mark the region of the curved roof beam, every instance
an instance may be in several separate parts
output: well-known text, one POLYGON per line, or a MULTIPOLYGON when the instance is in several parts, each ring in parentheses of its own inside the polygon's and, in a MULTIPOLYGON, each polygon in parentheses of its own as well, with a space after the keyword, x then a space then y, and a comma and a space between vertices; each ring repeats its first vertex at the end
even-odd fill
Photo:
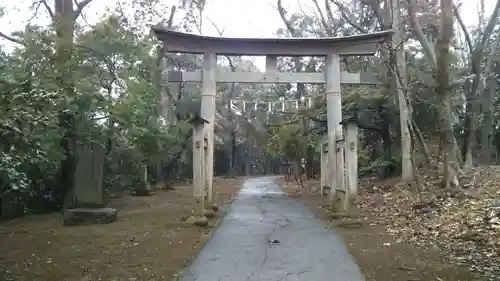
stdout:
POLYGON ((344 56, 370 55, 374 55, 380 47, 381 44, 391 39, 393 34, 392 30, 377 32, 368 34, 339 37, 307 38, 234 38, 205 36, 185 33, 154 27, 153 26, 152 30, 158 39, 163 41, 168 52, 175 53, 180 53, 201 54, 209 52, 213 52, 219 55, 231 55, 238 56, 242 55, 255 56, 263 56, 267 55, 282 56, 323 56, 334 53, 344 56))

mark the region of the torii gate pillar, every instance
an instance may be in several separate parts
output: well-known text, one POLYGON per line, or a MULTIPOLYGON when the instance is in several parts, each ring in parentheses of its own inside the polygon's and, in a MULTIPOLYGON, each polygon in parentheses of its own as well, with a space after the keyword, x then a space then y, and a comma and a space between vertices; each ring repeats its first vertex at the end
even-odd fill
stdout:
POLYGON ((341 127, 342 115, 341 88, 340 75, 340 59, 338 54, 328 54, 326 57, 325 76, 326 84, 327 121, 328 147, 328 163, 333 175, 328 178, 330 189, 330 204, 331 209, 347 209, 347 206, 336 206, 337 198, 338 195, 347 195, 348 191, 346 190, 344 172, 344 148, 338 145, 337 142, 343 139, 342 126, 341 127))
POLYGON ((207 191, 207 195, 206 200, 209 207, 214 204, 215 195, 213 183, 214 143, 214 135, 215 113, 216 107, 215 103, 216 93, 216 81, 215 72, 217 61, 216 52, 208 52, 203 55, 202 86, 201 93, 202 97, 201 112, 201 117, 209 122, 204 127, 204 135, 207 140, 206 160, 203 168, 205 176, 205 187, 207 191))

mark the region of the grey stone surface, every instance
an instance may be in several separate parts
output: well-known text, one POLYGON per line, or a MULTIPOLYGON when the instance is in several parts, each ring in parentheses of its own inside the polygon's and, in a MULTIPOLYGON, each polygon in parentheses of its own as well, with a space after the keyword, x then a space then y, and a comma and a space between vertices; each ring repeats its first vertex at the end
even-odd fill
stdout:
POLYGON ((118 215, 119 211, 113 208, 76 208, 70 209, 64 211, 62 224, 67 226, 74 225, 102 224, 112 223, 118 219, 118 215))
POLYGON ((181 279, 183 281, 294 281, 302 280, 307 281, 360 281, 364 280, 358 266, 348 252, 341 237, 333 233, 302 203, 292 198, 284 196, 274 181, 274 176, 248 180, 213 236, 190 266, 186 268, 181 279))

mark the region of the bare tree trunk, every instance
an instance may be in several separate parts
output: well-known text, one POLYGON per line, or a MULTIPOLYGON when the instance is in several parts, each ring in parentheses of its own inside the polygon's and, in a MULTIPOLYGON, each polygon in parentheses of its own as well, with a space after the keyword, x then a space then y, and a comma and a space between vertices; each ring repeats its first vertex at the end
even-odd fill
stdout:
MULTIPOLYGON (((300 31, 298 29, 294 28, 290 21, 286 17, 286 10, 283 8, 281 0, 277 0, 277 5, 280 16, 288 31, 292 37, 301 37, 300 31)), ((308 171, 310 171, 309 168, 313 166, 312 159, 311 150, 307 144, 301 152, 302 155, 305 161, 306 169, 302 169, 302 167, 299 163, 300 170, 306 175, 306 179, 312 176, 308 171)), ((297 83, 297 93, 295 97, 297 99, 299 99, 307 94, 305 85, 302 83, 297 83)), ((308 125, 308 120, 303 120, 302 127, 303 125, 303 133, 302 138, 309 140, 308 125)), ((295 68, 296 72, 302 72, 302 64, 300 58, 296 57, 294 60, 295 68)), ((325 16, 320 12, 322 19, 322 23, 327 31, 331 33, 331 28, 327 27, 325 16)), ((317 1, 315 1, 316 7, 318 7, 317 1)), ((325 5, 329 6, 328 1, 325 5)), ((302 185, 302 181, 301 179, 301 187, 302 185)))
POLYGON ((301 165, 300 160, 296 160, 292 162, 292 171, 294 179, 296 182, 300 187, 302 189, 304 188, 303 184, 302 175, 302 169, 301 165))
POLYGON ((483 164, 490 164, 491 160, 492 137, 493 125, 493 103, 497 84, 496 77, 492 77, 493 61, 497 59, 496 56, 500 47, 500 31, 497 32, 495 42, 490 47, 490 52, 486 62, 484 73, 485 78, 479 88, 479 94, 481 94, 482 104, 483 124, 481 134, 481 145, 480 156, 483 164))
POLYGON ((416 191, 420 193, 423 189, 420 176, 418 172, 416 161, 415 148, 416 147, 415 142, 416 137, 415 136, 415 130, 413 130, 417 127, 413 124, 408 123, 407 125, 412 136, 413 141, 412 142, 411 160, 412 162, 413 173, 416 186, 416 191))
MULTIPOLYGON (((403 41, 401 31, 404 26, 400 13, 400 5, 399 0, 395 1, 391 0, 384 0, 384 7, 392 7, 388 9, 383 9, 383 18, 379 18, 382 22, 379 25, 392 28, 395 32, 391 43, 387 50, 383 50, 381 56, 385 66, 385 78, 390 94, 396 98, 399 106, 400 117, 401 159, 401 178, 404 180, 411 180, 413 177, 413 172, 411 154, 411 136, 407 124, 411 123, 411 108, 408 103, 408 98, 406 97, 407 83, 403 41)), ((376 4, 370 5, 375 11, 376 4)))
POLYGON ((407 84, 404 50, 404 45, 402 40, 401 31, 404 26, 400 14, 400 0, 390 1, 392 5, 392 25, 395 32, 394 37, 392 41, 391 54, 395 67, 391 83, 393 92, 397 94, 400 114, 401 147, 401 160, 402 172, 401 176, 403 180, 409 180, 413 178, 413 172, 411 154, 412 146, 411 135, 407 124, 411 124, 411 112, 406 94, 407 84))
POLYGON ((234 129, 232 129, 230 133, 230 143, 231 141, 230 148, 230 157, 229 170, 229 174, 231 177, 235 177, 236 175, 236 154, 237 150, 236 143, 236 130, 234 129))
POLYGON ((431 66, 436 72, 436 93, 439 99, 439 104, 438 108, 439 118, 438 122, 441 132, 441 142, 444 161, 444 167, 445 177, 443 185, 446 187, 451 185, 458 186, 458 174, 460 170, 458 163, 460 158, 458 146, 453 131, 451 99, 450 82, 448 67, 450 62, 449 53, 450 44, 453 36, 453 19, 454 5, 453 0, 441 0, 440 29, 436 48, 425 35, 417 17, 417 0, 407 0, 408 6, 408 15, 413 34, 422 46, 424 53, 428 60, 431 66))
POLYGON ((246 176, 250 176, 252 171, 252 165, 253 161, 252 156, 253 158, 252 150, 252 146, 253 146, 252 142, 252 138, 248 131, 248 127, 246 130, 246 144, 245 142, 247 153, 247 157, 245 161, 245 174, 246 176))
POLYGON ((493 99, 496 92, 497 86, 497 81, 494 79, 490 79, 488 87, 484 94, 483 101, 483 124, 481 138, 481 159, 483 164, 491 164, 492 145, 493 121, 493 99))
MULTIPOLYGON (((481 109, 479 101, 484 89, 484 82, 481 77, 482 74, 481 67, 482 62, 485 55, 485 50, 489 39, 498 21, 500 14, 500 0, 497 0, 496 5, 490 19, 478 40, 476 46, 473 46, 471 37, 467 29, 456 8, 452 8, 460 26, 465 35, 466 40, 471 53, 470 62, 471 73, 473 76, 471 85, 466 97, 467 99, 465 130, 465 135, 462 156, 464 160, 463 166, 465 170, 469 170, 472 168, 475 144, 477 143, 476 136, 477 124, 477 117, 481 114, 481 109)), ((486 68, 484 75, 488 76, 486 68)), ((489 60, 494 59, 490 55, 489 60)), ((479 22, 483 22, 482 18, 479 22)))
MULTIPOLYGON (((417 138, 422 150, 422 154, 423 154, 426 160, 427 165, 429 166, 430 165, 431 155, 427 144, 418 126, 415 121, 414 119, 412 122, 412 126, 410 131, 413 131, 414 137, 415 138, 417 138)), ((412 165, 415 165, 415 161, 414 157, 413 160, 412 165)))
MULTIPOLYGON (((227 102, 228 111, 227 112, 227 118, 229 122, 230 130, 230 140, 229 171, 228 176, 231 177, 235 177, 235 167, 236 145, 236 124, 234 123, 232 110, 231 106, 232 106, 231 100, 234 98, 235 94, 235 85, 234 83, 231 85, 230 96, 227 102)), ((232 65, 231 61, 230 64, 232 65)))
MULTIPOLYGON (((160 129, 160 116, 167 120, 168 125, 174 124, 175 119, 175 115, 172 111, 173 109, 171 101, 171 96, 165 81, 167 80, 165 71, 167 70, 167 59, 166 57, 167 53, 164 46, 157 46, 156 73, 156 96, 155 115, 151 117, 156 128, 160 129)), ((155 159, 155 179, 156 185, 163 189, 168 189, 169 185, 162 171, 164 162, 163 156, 160 152, 158 159, 155 159)), ((174 16, 176 11, 176 6, 172 6, 167 28, 172 28, 174 16)), ((157 148, 159 152, 161 149, 161 144, 159 140, 157 140, 157 148)))
POLYGON ((459 183, 458 180, 458 164, 456 159, 452 121, 451 94, 449 73, 450 57, 450 46, 453 35, 453 0, 441 0, 440 30, 437 42, 437 62, 436 85, 436 93, 439 99, 439 125, 441 132, 441 137, 443 146, 444 166, 444 180, 443 185, 446 189, 451 186, 457 187, 459 183))

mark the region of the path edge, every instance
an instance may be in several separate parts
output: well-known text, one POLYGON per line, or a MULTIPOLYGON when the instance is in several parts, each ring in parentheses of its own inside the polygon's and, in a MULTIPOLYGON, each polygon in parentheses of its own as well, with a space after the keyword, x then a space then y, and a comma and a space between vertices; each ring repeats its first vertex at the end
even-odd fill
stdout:
POLYGON ((232 195, 230 199, 224 201, 213 224, 210 229, 210 230, 207 234, 202 236, 198 244, 199 250, 197 254, 191 257, 185 266, 179 271, 175 273, 171 281, 178 281, 182 279, 185 270, 199 254, 206 245, 207 243, 212 237, 215 232, 219 227, 221 223, 226 216, 232 204, 238 195, 240 191, 247 179, 246 179, 241 183, 237 185, 236 192, 232 195))

